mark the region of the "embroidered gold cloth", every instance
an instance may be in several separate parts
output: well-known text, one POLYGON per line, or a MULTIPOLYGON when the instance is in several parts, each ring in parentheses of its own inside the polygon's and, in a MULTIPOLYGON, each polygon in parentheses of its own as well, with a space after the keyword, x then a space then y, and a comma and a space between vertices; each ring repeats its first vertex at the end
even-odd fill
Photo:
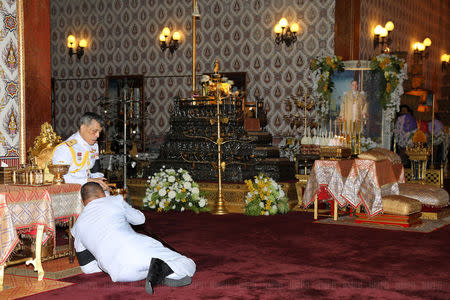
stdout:
POLYGON ((4 263, 19 241, 18 232, 29 232, 35 230, 38 225, 44 225, 44 234, 43 243, 50 238, 54 238, 55 224, 55 219, 62 220, 68 219, 71 216, 77 216, 82 210, 82 205, 79 193, 81 186, 76 184, 66 184, 57 186, 42 186, 36 187, 26 186, 0 185, 0 264, 4 263))
POLYGON ((358 155, 358 158, 379 161, 387 159, 393 164, 401 164, 401 159, 399 155, 394 152, 391 151, 383 148, 374 148, 367 151, 363 152, 358 155))
POLYGON ((402 164, 393 164, 388 160, 377 161, 360 159, 353 160, 316 160, 311 171, 306 187, 303 199, 303 203, 305 207, 309 206, 313 201, 316 194, 318 195, 318 200, 326 200, 325 193, 329 195, 333 200, 337 200, 341 207, 349 204, 355 207, 363 204, 367 211, 372 216, 382 212, 382 195, 399 194, 398 183, 406 181, 402 164))
POLYGON ((405 196, 415 199, 419 201, 424 205, 440 208, 445 207, 449 205, 449 195, 446 190, 435 186, 417 183, 405 183, 399 185, 399 194, 405 196))
POLYGON ((422 208, 422 204, 417 200, 405 196, 399 195, 388 195, 383 197, 382 196, 383 211, 388 214, 401 215, 406 216, 415 213, 421 212, 422 208))

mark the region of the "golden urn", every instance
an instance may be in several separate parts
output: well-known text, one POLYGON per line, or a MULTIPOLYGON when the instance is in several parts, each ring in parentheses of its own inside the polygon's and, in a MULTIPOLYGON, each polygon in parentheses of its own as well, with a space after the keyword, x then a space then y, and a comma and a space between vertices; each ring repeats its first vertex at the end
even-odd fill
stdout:
POLYGON ((64 182, 64 180, 63 175, 67 174, 70 167, 70 165, 58 164, 49 164, 48 167, 50 173, 54 175, 53 182, 51 183, 56 184, 63 184, 64 182))

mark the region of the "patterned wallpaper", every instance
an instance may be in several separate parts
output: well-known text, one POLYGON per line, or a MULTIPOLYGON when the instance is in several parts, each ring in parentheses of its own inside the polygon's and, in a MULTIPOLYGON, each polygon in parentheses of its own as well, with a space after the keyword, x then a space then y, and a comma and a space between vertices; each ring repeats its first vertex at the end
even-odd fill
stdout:
POLYGON ((390 35, 393 41, 390 48, 395 51, 398 50, 408 52, 408 64, 412 64, 412 45, 418 41, 422 42, 426 36, 431 37, 432 43, 429 49, 431 54, 428 59, 424 60, 423 69, 425 80, 424 88, 439 92, 442 82, 442 76, 440 62, 441 55, 450 51, 450 23, 449 19, 450 13, 450 1, 446 0, 432 0, 428 1, 416 0, 361 0, 361 20, 360 43, 360 59, 367 59, 379 53, 379 47, 375 52, 373 48, 373 28, 380 23, 383 27, 388 20, 393 21, 395 27, 390 35))
MULTIPOLYGON (((105 76, 111 75, 142 74, 146 77, 145 94, 150 100, 149 111, 150 119, 147 129, 147 135, 160 135, 169 130, 169 119, 173 96, 189 96, 192 84, 192 39, 191 35, 192 19, 192 0, 77 0, 52 0, 50 6, 51 24, 52 76, 56 79, 55 94, 56 118, 55 129, 61 136, 69 136, 76 128, 76 121, 83 112, 89 110, 100 112, 99 99, 105 92, 105 76), (180 30, 182 35, 182 44, 173 56, 161 51, 158 44, 158 38, 163 26, 169 26, 171 30, 180 30), (70 34, 87 39, 89 44, 80 62, 67 56, 66 37, 70 34)), ((265 99, 269 118, 268 129, 274 136, 289 134, 289 129, 283 119, 285 106, 283 102, 286 97, 299 93, 312 85, 308 70, 310 60, 316 56, 331 55, 334 50, 334 0, 328 0, 198 0, 201 17, 197 22, 197 74, 211 72, 216 58, 220 61, 222 72, 247 72, 248 79, 247 92, 250 98, 261 97, 265 99), (296 20, 303 29, 296 44, 288 48, 284 45, 277 46, 274 42, 273 27, 281 17, 286 17, 289 22, 296 20)))
POLYGON ((18 84, 18 62, 19 64, 18 50, 16 8, 16 0, 1 0, 0 5, 0 96, 0 160, 10 165, 16 165, 18 161, 19 141, 19 101, 18 95, 19 91, 18 84))

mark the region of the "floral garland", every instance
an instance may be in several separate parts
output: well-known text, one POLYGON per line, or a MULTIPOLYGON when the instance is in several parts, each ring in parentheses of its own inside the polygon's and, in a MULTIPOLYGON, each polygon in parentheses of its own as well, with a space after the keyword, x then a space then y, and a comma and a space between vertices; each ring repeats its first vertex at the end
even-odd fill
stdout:
POLYGON ((320 58, 316 58, 311 61, 310 68, 313 73, 314 81, 313 79, 314 84, 313 88, 319 95, 319 113, 323 116, 327 114, 329 109, 329 103, 331 96, 331 94, 334 88, 334 84, 331 80, 332 75, 336 72, 341 72, 345 71, 344 63, 341 56, 328 56, 320 58))
POLYGON ((254 177, 254 181, 250 180, 245 181, 249 189, 245 199, 245 214, 254 216, 265 215, 284 214, 289 211, 288 199, 280 185, 276 183, 273 179, 262 174, 254 177))
POLYGON ((207 199, 201 196, 199 189, 199 185, 192 180, 192 178, 186 170, 180 168, 176 171, 173 169, 166 169, 163 165, 163 168, 148 179, 147 183, 146 194, 143 200, 143 207, 151 209, 156 209, 158 212, 172 210, 183 211, 187 209, 193 210, 197 213, 201 211, 208 211, 207 204, 207 199))
POLYGON ((395 113, 399 111, 400 100, 400 96, 404 93, 403 88, 403 81, 407 79, 407 65, 403 59, 401 59, 394 55, 385 54, 381 54, 371 59, 370 64, 371 70, 383 72, 385 81, 380 91, 380 103, 385 112, 390 120, 394 119, 395 113))

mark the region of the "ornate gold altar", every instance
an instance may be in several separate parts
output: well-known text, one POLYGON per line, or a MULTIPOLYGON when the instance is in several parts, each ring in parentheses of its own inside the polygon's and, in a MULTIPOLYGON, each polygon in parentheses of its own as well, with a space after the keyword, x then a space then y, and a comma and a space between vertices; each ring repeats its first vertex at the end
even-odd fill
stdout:
POLYGON ((413 147, 406 147, 406 153, 411 161, 411 176, 410 181, 420 182, 425 184, 426 182, 427 166, 427 162, 432 150, 430 147, 424 147, 423 143, 415 143, 413 147))

